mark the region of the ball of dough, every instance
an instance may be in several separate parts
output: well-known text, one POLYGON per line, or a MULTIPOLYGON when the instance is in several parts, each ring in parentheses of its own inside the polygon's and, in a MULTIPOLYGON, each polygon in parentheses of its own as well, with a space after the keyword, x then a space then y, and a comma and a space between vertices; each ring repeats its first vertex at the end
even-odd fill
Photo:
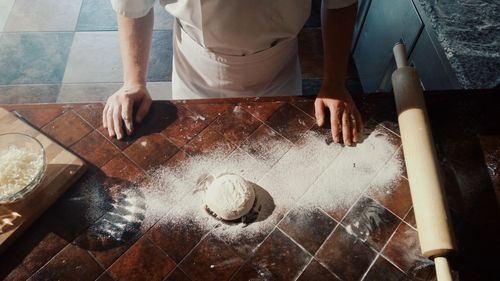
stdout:
POLYGON ((224 174, 214 179, 208 186, 205 195, 205 203, 209 209, 219 217, 225 220, 235 220, 247 214, 251 209, 255 200, 255 192, 253 186, 242 177, 234 174, 224 174))

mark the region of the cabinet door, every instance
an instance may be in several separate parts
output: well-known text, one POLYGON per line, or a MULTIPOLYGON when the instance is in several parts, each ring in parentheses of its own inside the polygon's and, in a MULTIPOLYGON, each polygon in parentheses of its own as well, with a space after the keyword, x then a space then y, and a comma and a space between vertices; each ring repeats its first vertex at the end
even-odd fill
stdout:
POLYGON ((358 5, 357 18, 354 29, 353 36, 352 49, 356 49, 355 48, 359 35, 360 31, 362 27, 370 4, 372 0, 358 0, 358 5))
POLYGON ((452 89, 453 87, 447 72, 439 56, 431 39, 426 30, 424 30, 421 34, 410 56, 410 62, 418 71, 424 90, 439 90, 452 89))
POLYGON ((423 26, 423 24, 411 0, 372 0, 367 13, 365 21, 362 27, 354 53, 354 58, 362 86, 365 92, 373 92, 387 87, 381 83, 390 83, 390 79, 384 79, 389 68, 393 68, 394 62, 393 57, 392 48, 397 41, 401 38, 410 52, 423 26))

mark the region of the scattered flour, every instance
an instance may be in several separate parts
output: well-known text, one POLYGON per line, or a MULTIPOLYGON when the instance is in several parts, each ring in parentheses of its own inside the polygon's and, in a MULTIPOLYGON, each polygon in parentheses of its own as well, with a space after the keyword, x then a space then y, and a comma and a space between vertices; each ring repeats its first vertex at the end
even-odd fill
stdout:
MULTIPOLYGON (((265 159, 255 159, 241 149, 237 149, 230 155, 226 157, 222 151, 215 151, 207 155, 188 158, 177 168, 161 167, 154 171, 152 178, 140 188, 142 206, 134 210, 136 203, 129 201, 130 218, 121 216, 120 223, 136 219, 132 214, 139 213, 150 221, 157 221, 182 225, 195 223, 199 228, 210 230, 220 237, 230 240, 257 237, 270 232, 275 226, 292 208, 300 206, 303 212, 313 212, 317 207, 328 212, 353 204, 374 179, 378 175, 375 185, 383 189, 402 174, 402 160, 393 157, 398 148, 382 130, 374 129, 363 142, 355 147, 344 147, 333 144, 328 145, 323 136, 309 132, 295 145, 271 164, 265 159), (252 223, 225 224, 205 212, 203 192, 196 192, 197 185, 209 175, 233 173, 241 176, 254 184, 256 195, 256 202, 251 212, 255 212, 256 216, 252 223)), ((273 153, 279 145, 290 147, 290 142, 282 143, 274 143, 270 149, 273 153)), ((117 206, 113 206, 112 210, 116 213, 117 206)))

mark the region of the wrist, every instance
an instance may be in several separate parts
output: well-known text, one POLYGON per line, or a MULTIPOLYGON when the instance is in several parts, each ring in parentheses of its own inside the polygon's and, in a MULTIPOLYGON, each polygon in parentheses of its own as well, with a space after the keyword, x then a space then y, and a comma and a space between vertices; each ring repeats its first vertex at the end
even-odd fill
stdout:
POLYGON ((328 78, 324 78, 321 86, 323 88, 331 90, 329 91, 334 91, 339 89, 343 89, 346 87, 345 82, 346 81, 339 81, 335 79, 328 78))
POLYGON ((139 80, 125 80, 123 84, 123 87, 130 88, 145 88, 146 86, 146 81, 139 80))

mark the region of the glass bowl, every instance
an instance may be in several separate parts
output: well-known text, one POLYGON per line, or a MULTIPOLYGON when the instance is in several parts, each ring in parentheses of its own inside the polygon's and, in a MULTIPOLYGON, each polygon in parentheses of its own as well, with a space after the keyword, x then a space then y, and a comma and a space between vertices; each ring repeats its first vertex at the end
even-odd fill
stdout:
POLYGON ((26 134, 14 133, 9 133, 5 134, 0 134, 0 204, 12 203, 23 198, 32 191, 41 181, 44 175, 46 168, 46 155, 42 144, 36 139, 26 134), (8 186, 6 182, 13 179, 7 174, 14 171, 6 168, 10 165, 15 165, 16 163, 26 170, 31 171, 22 177, 19 184, 15 185, 11 184, 8 186), (18 162, 23 155, 19 153, 27 153, 23 156, 33 160, 29 164, 25 164, 18 162))

